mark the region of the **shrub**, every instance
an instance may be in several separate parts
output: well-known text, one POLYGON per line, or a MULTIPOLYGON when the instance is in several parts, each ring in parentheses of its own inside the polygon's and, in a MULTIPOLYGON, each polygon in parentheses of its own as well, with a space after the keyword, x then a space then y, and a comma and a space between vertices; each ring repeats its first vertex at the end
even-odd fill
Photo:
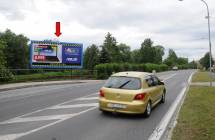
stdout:
POLYGON ((96 78, 99 79, 106 79, 108 76, 106 69, 106 65, 105 67, 106 64, 98 64, 100 65, 96 65, 94 69, 95 69, 97 74, 96 73, 96 78))
POLYGON ((123 71, 130 71, 131 69, 131 64, 127 63, 124 63, 123 65, 122 63, 123 71))
POLYGON ((8 70, 3 68, 0 68, 0 82, 6 82, 14 79, 14 75, 8 70))
POLYGON ((153 72, 151 71, 156 70, 156 72, 164 71, 168 70, 168 66, 164 64, 159 64, 161 65, 148 63, 146 64, 137 64, 121 63, 122 64, 114 63, 105 63, 107 64, 102 64, 96 65, 94 69, 96 71, 96 75, 95 73, 97 79, 105 79, 107 78, 114 73, 122 71, 136 71, 149 72, 153 72))
POLYGON ((189 69, 190 68, 189 65, 185 65, 187 64, 183 65, 179 65, 177 66, 179 70, 180 69, 189 69))

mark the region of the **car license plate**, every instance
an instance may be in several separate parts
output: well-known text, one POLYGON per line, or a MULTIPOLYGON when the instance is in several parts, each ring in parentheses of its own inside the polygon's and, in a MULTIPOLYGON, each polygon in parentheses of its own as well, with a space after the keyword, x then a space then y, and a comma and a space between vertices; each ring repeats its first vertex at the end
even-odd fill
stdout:
POLYGON ((121 104, 109 103, 107 106, 111 108, 115 108, 124 109, 128 106, 121 104))

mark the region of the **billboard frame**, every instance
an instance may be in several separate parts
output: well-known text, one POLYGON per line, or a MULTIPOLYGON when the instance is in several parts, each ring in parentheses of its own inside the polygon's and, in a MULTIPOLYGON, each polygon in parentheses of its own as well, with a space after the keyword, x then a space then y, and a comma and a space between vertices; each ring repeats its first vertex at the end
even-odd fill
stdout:
POLYGON ((30 64, 30 68, 33 69, 82 69, 83 67, 84 54, 83 51, 83 43, 79 43, 63 42, 51 41, 47 40, 49 41, 44 40, 44 41, 35 40, 31 40, 31 43, 29 44, 30 58, 29 56, 30 62, 29 60, 30 64), (68 44, 80 46, 81 50, 81 56, 80 54, 81 60, 81 65, 67 66, 42 66, 44 65, 38 66, 34 66, 32 60, 32 55, 33 55, 32 53, 33 49, 32 51, 32 46, 34 43, 43 44, 50 44, 63 45, 68 44))

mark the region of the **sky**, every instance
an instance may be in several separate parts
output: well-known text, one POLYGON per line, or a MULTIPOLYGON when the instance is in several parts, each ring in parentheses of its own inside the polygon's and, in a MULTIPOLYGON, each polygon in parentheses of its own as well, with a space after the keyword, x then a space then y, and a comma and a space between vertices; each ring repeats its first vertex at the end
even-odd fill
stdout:
MULTIPOLYGON (((187 57, 190 61, 197 60, 202 57, 205 53, 209 51, 208 38, 208 32, 206 15, 207 15, 206 7, 201 0, 184 0, 183 2, 176 0, 0 0, 0 32, 10 29, 17 34, 23 34, 31 40, 59 39, 58 41, 83 43, 85 48, 92 44, 102 45, 105 35, 109 32, 116 38, 118 43, 124 43, 130 46, 132 50, 140 48, 140 44, 144 41, 145 38, 151 38, 154 42, 155 45, 161 45, 165 47, 166 57, 167 55, 168 49, 173 48, 179 57, 187 57), (61 29, 62 35, 58 38, 54 35, 56 22, 61 22, 61 29)), ((209 6, 211 17, 211 27, 212 53, 215 58, 215 0, 206 0, 209 6)))

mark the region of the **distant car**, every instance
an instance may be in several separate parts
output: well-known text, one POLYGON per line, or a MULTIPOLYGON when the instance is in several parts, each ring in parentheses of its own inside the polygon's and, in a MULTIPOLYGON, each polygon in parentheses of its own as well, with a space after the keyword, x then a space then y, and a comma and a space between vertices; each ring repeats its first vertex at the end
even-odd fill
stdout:
POLYGON ((122 72, 114 74, 113 74, 106 82, 102 88, 100 89, 99 108, 101 111, 106 112, 115 112, 131 114, 143 114, 147 117, 150 116, 152 107, 159 103, 164 103, 165 101, 166 90, 163 82, 158 79, 154 74, 142 72, 122 72))
POLYGON ((175 66, 171 69, 174 70, 178 70, 178 68, 179 67, 175 66))

